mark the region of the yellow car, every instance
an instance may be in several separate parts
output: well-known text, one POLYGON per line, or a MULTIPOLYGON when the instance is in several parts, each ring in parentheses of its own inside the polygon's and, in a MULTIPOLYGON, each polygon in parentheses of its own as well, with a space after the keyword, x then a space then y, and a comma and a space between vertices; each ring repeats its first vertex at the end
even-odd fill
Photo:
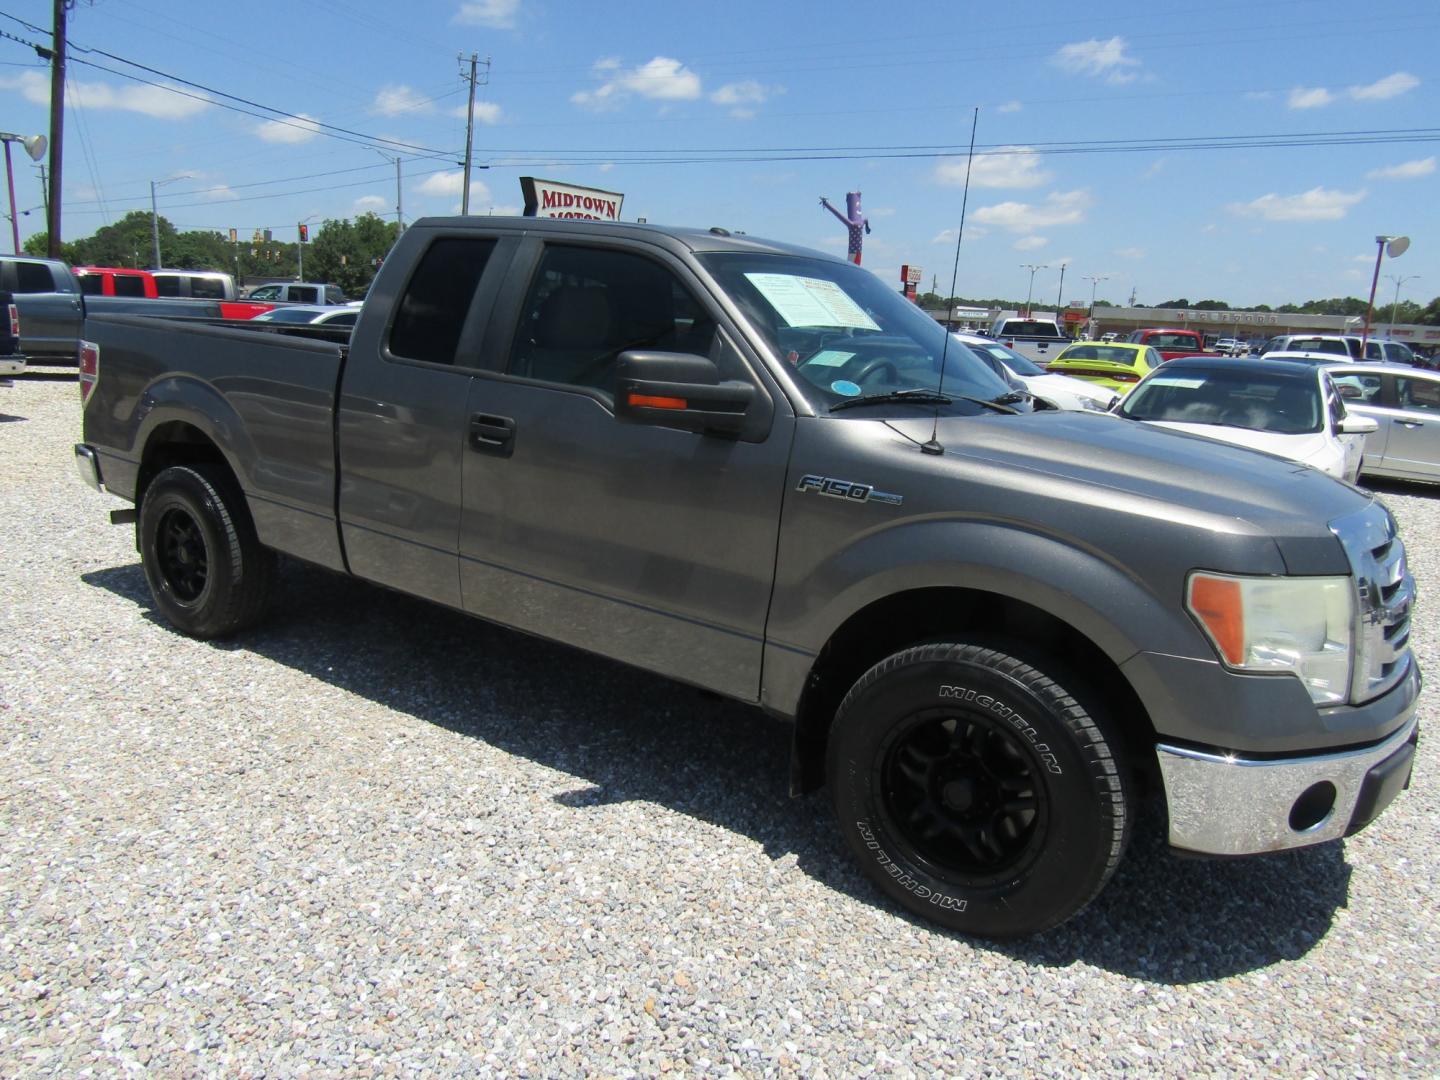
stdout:
POLYGON ((1157 350, 1147 345, 1116 342, 1082 341, 1069 346, 1047 365, 1047 371, 1082 379, 1109 388, 1124 397, 1148 373, 1162 364, 1162 358, 1157 350))

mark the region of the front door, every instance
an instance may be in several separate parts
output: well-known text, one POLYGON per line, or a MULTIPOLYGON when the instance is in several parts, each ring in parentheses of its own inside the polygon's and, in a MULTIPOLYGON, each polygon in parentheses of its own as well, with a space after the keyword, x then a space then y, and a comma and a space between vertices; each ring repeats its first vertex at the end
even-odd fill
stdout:
POLYGON ((740 698, 758 700, 764 626, 772 583, 786 462, 793 430, 788 405, 739 346, 739 339, 686 268, 663 253, 639 246, 531 242, 533 272, 516 284, 504 370, 476 377, 469 391, 470 440, 464 459, 464 507, 460 541, 460 575, 465 608, 477 614, 740 698), (628 347, 698 354, 714 359, 724 378, 748 378, 757 388, 747 434, 735 439, 618 422, 612 410, 615 360, 628 347))

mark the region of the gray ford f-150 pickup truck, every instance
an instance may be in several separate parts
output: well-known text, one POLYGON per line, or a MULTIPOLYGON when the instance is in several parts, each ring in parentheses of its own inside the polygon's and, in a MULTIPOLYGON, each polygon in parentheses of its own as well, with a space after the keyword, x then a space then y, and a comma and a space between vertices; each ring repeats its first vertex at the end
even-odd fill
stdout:
POLYGON ((202 638, 234 633, 262 617, 277 551, 758 705, 793 724, 793 788, 827 785, 847 846, 882 890, 905 907, 968 934, 1003 936, 1035 932, 1073 915, 1103 887, 1123 854, 1140 797, 1164 798, 1171 845, 1189 852, 1238 856, 1342 838, 1372 821, 1410 779, 1421 677, 1407 643, 1414 588, 1391 514, 1368 493, 1291 462, 1105 415, 1036 411, 933 321, 864 270, 829 256, 726 232, 589 222, 454 218, 417 222, 387 259, 348 343, 275 336, 247 324, 209 325, 105 314, 87 318, 80 364, 84 433, 76 461, 89 484, 124 498, 157 609, 178 629, 202 638))

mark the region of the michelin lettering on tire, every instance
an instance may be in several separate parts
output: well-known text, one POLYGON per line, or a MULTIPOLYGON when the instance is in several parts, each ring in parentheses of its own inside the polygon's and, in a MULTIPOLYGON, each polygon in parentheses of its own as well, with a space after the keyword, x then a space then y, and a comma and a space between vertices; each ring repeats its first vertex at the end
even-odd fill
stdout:
POLYGON ((920 882, 893 861, 886 853, 866 821, 860 820, 855 823, 862 840, 876 860, 899 885, 909 891, 918 899, 926 901, 942 909, 964 913, 968 906, 968 900, 946 895, 930 888, 920 882))
POLYGON ((992 712, 1009 722, 1033 747, 1047 770, 1054 775, 1063 775, 1063 770, 1056 755, 1047 744, 1039 741, 1037 730, 1017 712, 991 696, 982 694, 965 687, 942 684, 939 688, 939 697, 964 701, 992 712))

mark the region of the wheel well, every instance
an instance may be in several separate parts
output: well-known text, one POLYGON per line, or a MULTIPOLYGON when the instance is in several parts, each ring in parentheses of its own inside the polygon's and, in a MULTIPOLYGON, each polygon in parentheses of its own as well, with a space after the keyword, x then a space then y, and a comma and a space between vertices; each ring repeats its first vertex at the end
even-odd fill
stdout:
POLYGON ((141 504, 145 491, 155 476, 168 467, 201 463, 213 463, 225 468, 233 478, 233 471, 217 445, 196 427, 181 421, 173 421, 161 425, 152 432, 146 444, 137 481, 134 501, 137 507, 141 504))
POLYGON ((962 588, 932 588, 906 592, 879 600, 851 616, 830 638, 815 661, 797 710, 792 765, 792 789, 796 794, 817 789, 824 783, 826 746, 831 722, 848 689, 874 664, 905 647, 949 637, 1000 640, 1023 644, 1026 659, 1043 659, 1048 674, 1063 676, 1067 683, 1083 685, 1087 696, 1100 704, 1124 741, 1130 761, 1140 767, 1143 787, 1152 784, 1154 728, 1140 700, 1115 663, 1102 650, 1073 627, 1040 608, 1000 594, 962 588))

